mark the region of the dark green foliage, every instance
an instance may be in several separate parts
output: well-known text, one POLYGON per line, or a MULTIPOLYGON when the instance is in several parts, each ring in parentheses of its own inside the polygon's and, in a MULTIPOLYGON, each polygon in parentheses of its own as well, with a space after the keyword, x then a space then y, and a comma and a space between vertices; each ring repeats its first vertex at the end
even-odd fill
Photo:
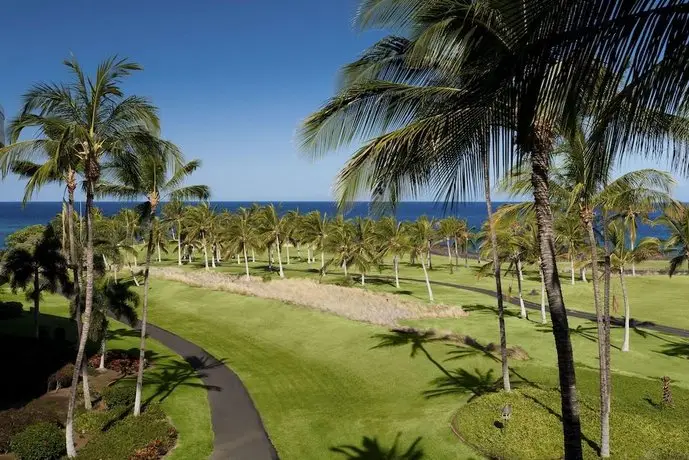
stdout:
POLYGON ((105 411, 101 411, 93 410, 84 412, 77 416, 74 423, 75 431, 83 435, 89 435, 97 433, 105 429, 116 421, 122 418, 129 410, 129 406, 119 406, 105 411))
POLYGON ((131 458, 139 449, 143 449, 159 440, 156 444, 167 451, 174 445, 177 435, 176 430, 169 424, 165 418, 161 417, 162 413, 154 410, 145 412, 138 417, 130 416, 116 423, 104 433, 92 439, 79 453, 77 458, 81 460, 119 460, 131 458))
POLYGON ((15 302, 11 301, 9 302, 0 302, 0 320, 11 319, 21 317, 23 313, 23 305, 19 302, 15 302))
POLYGON ((10 450, 10 443, 13 437, 29 426, 40 422, 44 422, 52 424, 57 424, 61 422, 60 417, 56 414, 49 411, 35 409, 31 407, 25 407, 20 409, 11 409, 0 412, 0 453, 6 452, 10 450))
POLYGON ((13 437, 11 441, 11 450, 19 460, 51 460, 60 458, 65 452, 65 448, 64 435, 62 431, 57 425, 46 422, 42 422, 30 426, 13 437))
POLYGON ((53 389, 55 389, 55 385, 58 388, 65 388, 71 385, 74 370, 74 366, 72 363, 68 363, 61 368, 56 372, 51 380, 54 385, 53 389))
POLYGON ((102 392, 102 397, 109 408, 112 408, 120 406, 129 406, 133 404, 135 399, 135 387, 131 385, 114 385, 104 389, 102 392))
POLYGON ((344 287, 352 287, 356 285, 357 283, 349 276, 341 276, 343 277, 339 277, 333 281, 333 284, 344 287))

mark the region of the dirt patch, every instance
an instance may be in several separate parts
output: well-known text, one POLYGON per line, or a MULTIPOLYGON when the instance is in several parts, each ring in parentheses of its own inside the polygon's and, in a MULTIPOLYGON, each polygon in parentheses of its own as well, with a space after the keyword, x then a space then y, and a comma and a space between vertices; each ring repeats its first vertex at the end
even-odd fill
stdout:
POLYGON ((450 306, 439 304, 427 304, 405 300, 393 295, 373 293, 365 290, 319 283, 309 279, 283 279, 267 282, 254 278, 246 280, 244 276, 233 276, 221 273, 201 271, 187 271, 170 267, 151 267, 151 273, 158 278, 186 283, 195 286, 253 296, 278 300, 308 307, 328 312, 351 319, 380 325, 393 326, 397 325, 399 320, 408 319, 451 317, 463 317, 469 315, 459 306, 450 306))

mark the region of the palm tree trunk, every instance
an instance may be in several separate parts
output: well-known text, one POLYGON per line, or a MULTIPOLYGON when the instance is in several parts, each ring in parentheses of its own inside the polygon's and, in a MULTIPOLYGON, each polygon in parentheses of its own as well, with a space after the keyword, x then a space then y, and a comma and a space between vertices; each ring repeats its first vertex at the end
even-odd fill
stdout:
POLYGON ((205 237, 202 240, 202 242, 204 254, 205 269, 209 271, 208 255, 207 251, 207 247, 205 237))
MULTIPOLYGON (((633 252, 635 248, 635 242, 630 232, 630 251, 633 252)), ((631 263, 632 272, 632 276, 636 276, 635 263, 635 262, 633 259, 631 263)))
POLYGON ((289 242, 285 245, 286 249, 287 265, 290 265, 290 253, 289 249, 290 245, 289 242))
POLYGON ((253 248, 251 249, 252 255, 252 263, 255 263, 256 262, 255 253, 255 249, 253 248))
POLYGON ((620 272, 619 272, 624 304, 624 338, 622 348, 622 352, 628 352, 630 348, 630 308, 628 300, 628 296, 624 276, 624 267, 620 267, 620 272))
POLYGON ((153 251, 152 243, 153 239, 153 221, 155 217, 155 206, 153 206, 151 211, 150 222, 149 239, 147 247, 144 274, 144 288, 142 309, 139 362, 137 376, 135 401, 134 408, 134 416, 140 415, 142 394, 144 366, 145 362, 146 328, 147 324, 148 304, 148 295, 150 278, 149 273, 150 269, 151 255, 153 251))
POLYGON ((501 268, 497 250, 497 236, 494 227, 490 187, 490 176, 487 152, 483 159, 483 169, 484 191, 492 250, 494 276, 496 285, 496 294, 498 310, 498 316, 500 343, 503 389, 507 392, 511 391, 507 353, 507 348, 506 329, 504 315, 504 307, 501 281, 501 268))
POLYGON ((521 262, 518 258, 517 263, 517 268, 518 272, 517 276, 518 288, 518 293, 520 305, 520 315, 522 319, 528 319, 528 315, 525 306, 523 298, 522 287, 522 277, 521 262))
MULTIPOLYGON (((466 240, 465 238, 464 248, 465 264, 465 268, 468 268, 468 246, 469 242, 468 237, 466 240)), ((479 257, 479 265, 480 263, 480 255, 479 257)))
POLYGON ((611 375, 610 371, 611 365, 610 348, 611 344, 610 333, 611 326, 610 317, 610 297, 611 275, 611 256, 609 240, 608 223, 608 211, 604 209, 603 216, 604 262, 604 291, 603 314, 603 358, 605 362, 605 385, 602 389, 601 399, 604 405, 604 412, 602 409, 601 432, 601 449, 600 456, 606 458, 610 456, 610 424, 611 402, 611 375))
POLYGON ((343 261, 342 267, 344 271, 344 275, 346 278, 348 274, 347 271, 347 266, 346 261, 343 261))
POLYGON ((93 189, 94 185, 98 179, 98 175, 93 172, 98 167, 92 164, 93 161, 88 154, 86 167, 87 173, 91 171, 87 180, 86 215, 87 238, 86 245, 86 282, 85 303, 82 326, 82 332, 80 337, 70 391, 70 395, 66 420, 66 448, 68 457, 73 459, 76 455, 73 433, 73 424, 74 412, 76 401, 78 381, 82 363, 91 322, 91 317, 93 301, 94 273, 93 248, 93 229, 91 212, 92 212, 94 194, 93 189))
POLYGON ((581 426, 576 389, 576 377, 566 309, 556 266, 556 255, 553 228, 553 218, 549 201, 549 190, 548 175, 549 171, 550 141, 552 137, 546 134, 545 139, 534 132, 534 145, 531 152, 532 174, 532 182, 538 231, 538 238, 541 260, 541 268, 543 272, 557 354, 560 386, 565 460, 580 460, 583 456, 581 444, 581 426))
POLYGON ((454 273, 453 272, 453 262, 451 252, 450 237, 446 238, 446 244, 447 248, 448 258, 450 269, 450 274, 454 273))
POLYGON ((279 236, 276 236, 276 248, 278 260, 279 270, 279 277, 284 278, 283 266, 282 265, 281 256, 280 245, 279 236))
POLYGON ((393 262, 395 275, 395 280, 396 288, 398 289, 400 288, 399 277, 399 259, 397 255, 396 254, 393 258, 393 262))
POLYGON ((575 285, 575 271, 573 255, 570 252, 570 265, 571 281, 571 285, 575 285))
POLYGON ((108 335, 104 334, 101 344, 101 356, 100 361, 99 370, 104 371, 105 369, 106 344, 107 336, 108 335))
POLYGON ((582 267, 580 271, 580 275, 581 279, 582 282, 586 283, 588 282, 586 276, 586 268, 584 267, 582 267))
POLYGON ((181 223, 179 220, 177 223, 178 227, 177 236, 178 256, 178 265, 181 266, 182 264, 181 242, 181 223))
POLYGON ((162 261, 161 258, 161 253, 160 244, 158 244, 156 245, 157 249, 157 259, 159 263, 162 261))
POLYGON ((244 259, 245 264, 246 278, 248 282, 250 279, 249 268, 247 254, 246 245, 243 245, 244 259))
POLYGON ((427 269, 425 264, 423 255, 420 255, 420 260, 424 274, 430 302, 434 302, 434 299, 432 290, 431 286, 427 269))
POLYGON ((324 251, 321 251, 321 271, 324 272, 325 263, 324 262, 324 251))
POLYGON ((365 286, 365 274, 362 270, 361 275, 361 285, 364 286, 365 286))
POLYGON ((114 281, 116 282, 118 281, 118 277, 117 275, 118 271, 117 266, 114 266, 113 271, 114 277, 114 281))
POLYGON ((546 293, 543 272, 540 268, 540 260, 539 263, 539 271, 541 283, 541 318, 542 324, 547 324, 546 311, 546 293))
MULTIPOLYGON (((38 340, 40 335, 39 326, 39 319, 40 289, 40 275, 39 268, 36 266, 34 269, 33 294, 32 292, 33 302, 33 311, 34 333, 36 339, 38 340)), ((35 260, 34 263, 38 263, 35 260)))
POLYGON ((433 269, 432 264, 431 242, 429 239, 427 246, 427 255, 428 265, 428 269, 432 270, 433 269))

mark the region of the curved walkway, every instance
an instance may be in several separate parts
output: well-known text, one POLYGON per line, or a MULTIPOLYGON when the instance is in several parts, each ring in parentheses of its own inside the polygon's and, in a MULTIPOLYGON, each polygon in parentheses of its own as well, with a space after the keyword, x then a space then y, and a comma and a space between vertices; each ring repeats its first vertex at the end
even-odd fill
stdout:
POLYGON ((212 460, 278 460, 277 452, 272 444, 248 392, 237 375, 223 363, 198 346, 166 330, 149 323, 147 327, 148 336, 160 342, 184 358, 198 373, 203 382, 209 390, 208 394, 214 437, 212 460))
MULTIPOLYGON (((670 326, 662 325, 649 321, 636 320, 632 318, 630 322, 631 327, 648 329, 653 331, 681 337, 689 338, 689 330, 670 326)), ((440 281, 431 281, 429 282, 434 285, 449 287, 479 293, 489 295, 497 298, 497 293, 493 290, 440 281)), ((596 314, 579 310, 567 309, 567 315, 574 317, 590 320, 596 322, 596 314)), ((524 300, 525 307, 532 310, 540 310, 540 305, 530 301, 524 300)), ((620 326, 624 326, 624 318, 611 317, 611 323, 620 326)), ((400 277, 400 280, 423 283, 425 283, 425 280, 412 278, 400 277)), ((519 306, 518 300, 509 299, 508 302, 514 305, 519 306)), ((390 280, 390 277, 383 278, 390 280)))

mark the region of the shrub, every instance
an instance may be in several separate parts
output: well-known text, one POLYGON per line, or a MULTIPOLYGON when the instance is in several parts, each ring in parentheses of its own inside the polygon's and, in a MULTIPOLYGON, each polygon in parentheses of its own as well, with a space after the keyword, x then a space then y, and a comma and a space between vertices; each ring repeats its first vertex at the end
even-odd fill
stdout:
POLYGON ((169 449, 163 441, 156 439, 144 447, 136 450, 129 460, 157 460, 166 454, 169 449))
POLYGON ((0 453, 9 451, 12 437, 31 425, 40 422, 48 422, 52 424, 61 424, 61 418, 56 413, 43 410, 39 410, 32 407, 26 407, 19 409, 11 409, 0 412, 0 453))
POLYGON ((71 386, 74 370, 74 364, 68 363, 58 370, 54 375, 54 379, 52 379, 56 386, 60 388, 65 388, 71 386))
POLYGON ((108 407, 111 408, 123 406, 127 407, 133 404, 135 400, 135 387, 130 385, 113 385, 102 390, 102 397, 108 407))
POLYGON ((124 416, 129 410, 129 406, 118 406, 106 411, 101 411, 93 410, 84 412, 76 417, 74 423, 75 430, 82 435, 89 435, 97 433, 104 430, 110 425, 124 416))
POLYGON ((116 423, 108 430, 90 440, 88 444, 79 452, 78 459, 83 460, 110 460, 135 459, 140 460, 160 457, 159 451, 168 452, 174 445, 177 434, 174 428, 166 420, 160 419, 156 413, 145 412, 138 417, 130 416, 116 423), (143 456, 152 454, 156 448, 157 457, 143 456), (140 458, 135 456, 141 454, 140 458))
POLYGON ((23 314, 23 305, 19 302, 9 301, 11 302, 0 302, 0 320, 11 319, 21 317, 23 314))
POLYGON ((17 456, 19 460, 51 460, 60 458, 65 452, 65 447, 64 436, 61 429, 53 423, 42 422, 30 426, 13 437, 11 441, 11 451, 17 456))

